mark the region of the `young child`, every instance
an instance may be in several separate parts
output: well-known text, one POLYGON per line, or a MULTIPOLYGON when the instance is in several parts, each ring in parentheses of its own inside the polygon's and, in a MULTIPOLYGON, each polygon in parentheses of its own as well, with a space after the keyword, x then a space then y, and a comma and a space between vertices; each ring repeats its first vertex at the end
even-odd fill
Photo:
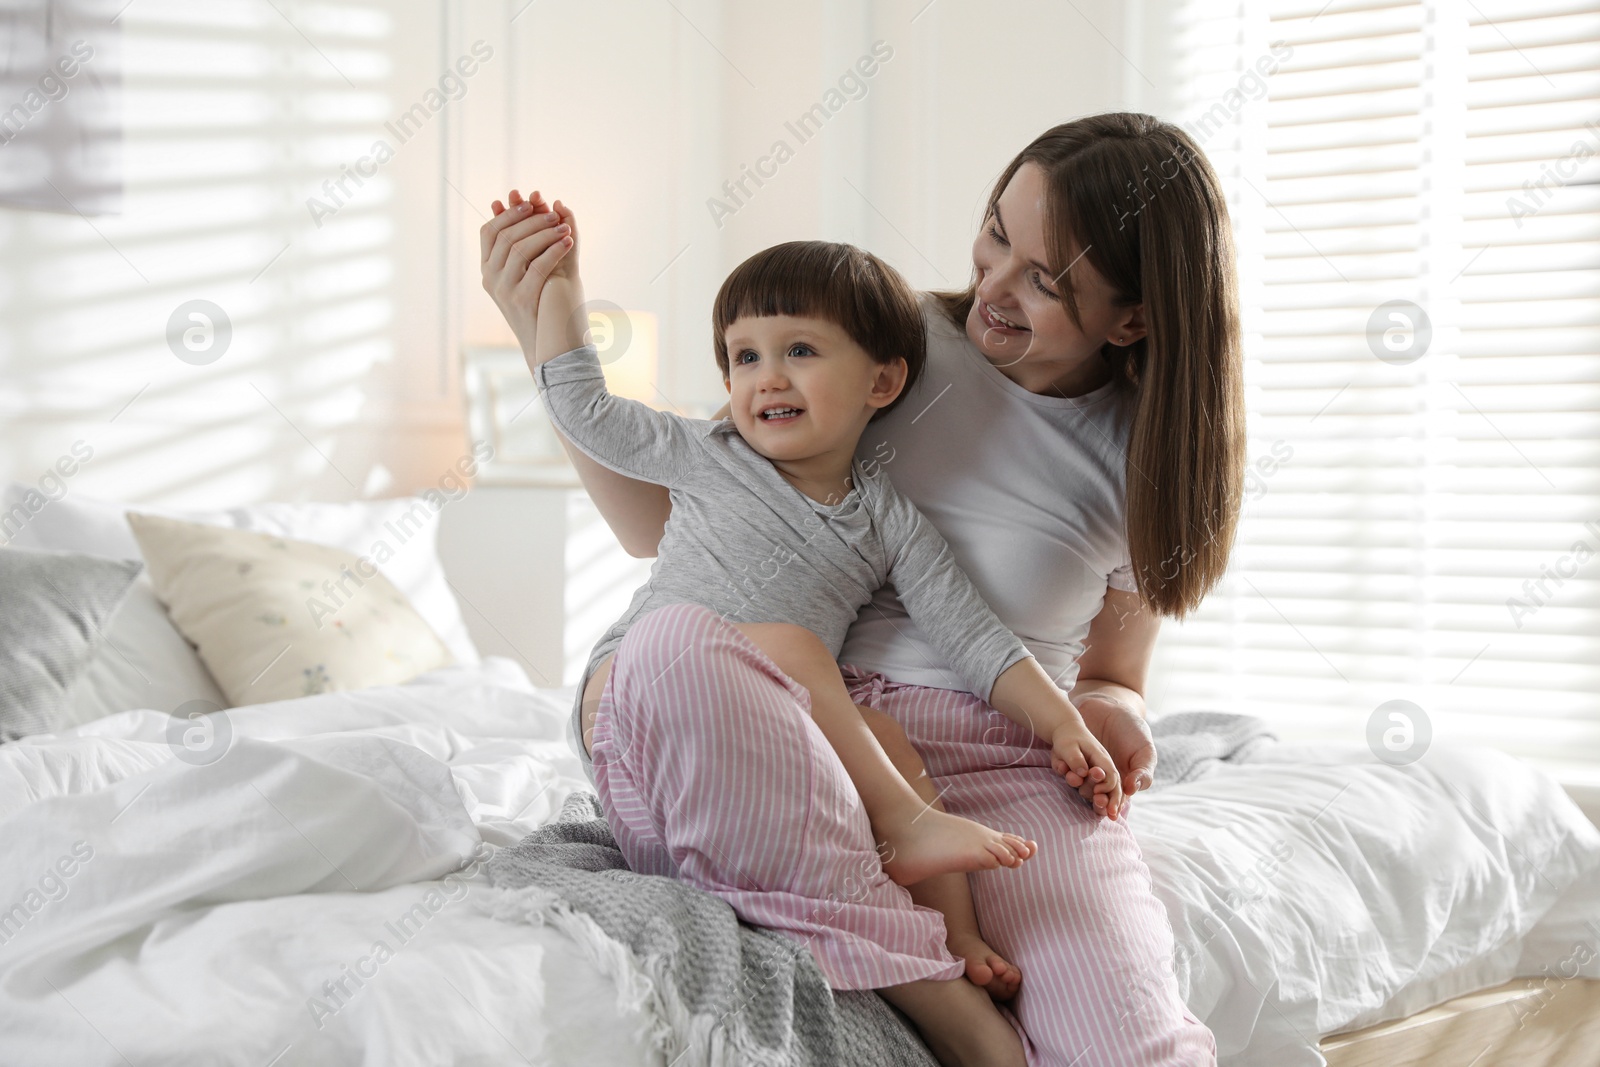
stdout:
MULTIPOLYGON (((980 697, 1051 744, 1055 768, 1075 786, 1087 778, 1114 804, 1122 801, 1115 766, 1067 698, 980 597, 931 523, 878 470, 854 458, 866 423, 901 400, 925 362, 923 325, 915 294, 894 270, 852 245, 793 241, 753 255, 724 282, 713 309, 717 359, 730 395, 731 418, 712 421, 685 418, 608 394, 595 347, 584 342, 587 323, 574 254, 553 268, 539 298, 534 374, 552 422, 574 447, 616 472, 669 487, 673 507, 648 581, 592 651, 574 712, 575 729, 587 740, 585 709, 596 707, 614 654, 631 624, 655 608, 686 602, 706 606, 736 625, 787 674, 810 693, 812 716, 855 784, 880 846, 885 873, 903 886, 953 872, 1018 866, 1034 853, 1034 844, 939 810, 912 785, 927 778, 914 755, 893 764, 874 731, 904 742, 892 719, 852 703, 835 660, 851 622, 880 586, 892 583, 912 618, 980 697)), ((1016 992, 1021 975, 981 940, 965 878, 947 879, 935 905, 945 914, 952 952, 968 961, 968 977, 1002 999, 1016 992)))

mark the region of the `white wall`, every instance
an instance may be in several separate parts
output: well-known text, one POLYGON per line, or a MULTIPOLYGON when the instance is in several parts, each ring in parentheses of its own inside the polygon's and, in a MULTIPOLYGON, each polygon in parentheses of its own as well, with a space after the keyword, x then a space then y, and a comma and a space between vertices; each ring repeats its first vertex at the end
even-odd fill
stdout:
POLYGON ((744 256, 776 240, 817 237, 857 241, 890 259, 921 286, 962 283, 980 198, 1009 155, 1050 123, 1118 106, 1141 81, 1108 41, 1125 43, 1126 5, 936 1, 771 3, 636 0, 578 3, 506 3, 360 2, 141 0, 123 13, 127 190, 123 215, 99 218, 0 209, 1 476, 33 480, 80 437, 96 449, 72 489, 169 505, 393 494, 432 483, 464 448, 455 359, 461 343, 510 340, 476 278, 476 231, 488 201, 515 183, 569 199, 582 213, 590 294, 662 316, 663 393, 682 404, 714 401, 720 388, 709 354, 709 305, 722 276, 744 256), (235 325, 231 349, 208 367, 179 362, 164 342, 168 315, 194 297, 220 304, 235 325), (466 88, 404 145, 384 130, 479 39, 494 51, 466 88), (880 39, 894 55, 805 145, 784 129, 880 39), (306 203, 382 137, 397 146, 397 156, 318 228, 306 203), (783 137, 796 155, 719 228, 705 203, 783 137))
MULTIPOLYGON (((411 492, 436 482, 467 449, 457 359, 462 344, 511 343, 508 330, 478 283, 477 227, 512 184, 567 199, 580 213, 588 295, 660 316, 663 404, 718 404, 723 391, 710 353, 709 310, 721 278, 746 255, 782 239, 850 240, 881 254, 923 288, 964 284, 983 196, 1010 156, 1041 130, 1075 116, 1159 99, 1161 27, 1141 4, 911 0, 735 3, 731 0, 515 0, 455 5, 438 0, 138 0, 122 14, 126 193, 121 216, 95 218, 0 209, 0 478, 34 482, 79 440, 94 449, 67 491, 149 504, 219 506, 264 500, 344 500, 411 492), (165 340, 169 315, 189 299, 212 300, 230 316, 235 336, 222 358, 201 367, 178 360, 165 340), (480 41, 492 51, 453 99, 403 143, 386 129, 480 41), (805 144, 787 129, 881 41, 892 54, 805 144), (720 225, 707 204, 783 139, 795 154, 720 225), (307 203, 382 140, 397 152, 318 225, 307 203)), ((559 606, 527 603, 543 579, 527 574, 513 596, 484 581, 480 613, 503 620, 559 606)), ((550 633, 549 619, 523 622, 526 635, 550 633)), ((548 553, 531 553, 516 566, 549 567, 548 553)))
POLYGON ((0 209, 0 351, 5 453, 0 475, 31 481, 81 438, 95 456, 71 481, 72 492, 175 504, 220 504, 267 499, 347 499, 383 489, 386 477, 405 487, 433 482, 464 447, 449 353, 459 337, 458 269, 440 247, 461 209, 441 201, 440 150, 462 112, 488 93, 475 78, 465 99, 448 106, 333 218, 316 225, 305 201, 364 153, 403 106, 415 101, 461 48, 439 44, 440 14, 431 3, 404 18, 378 5, 280 4, 293 25, 266 3, 182 3, 142 0, 123 14, 126 196, 122 215, 96 218, 0 209), (180 304, 198 297, 222 306, 234 326, 231 345, 217 362, 197 367, 176 359, 166 342, 167 319, 180 304))

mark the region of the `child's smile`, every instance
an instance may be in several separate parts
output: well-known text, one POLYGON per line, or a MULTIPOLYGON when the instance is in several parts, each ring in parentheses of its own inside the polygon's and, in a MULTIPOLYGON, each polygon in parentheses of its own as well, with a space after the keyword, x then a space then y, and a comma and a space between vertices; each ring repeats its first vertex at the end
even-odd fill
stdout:
POLYGON ((764 422, 770 425, 791 423, 799 418, 803 413, 803 409, 788 405, 780 405, 763 408, 758 415, 764 422))

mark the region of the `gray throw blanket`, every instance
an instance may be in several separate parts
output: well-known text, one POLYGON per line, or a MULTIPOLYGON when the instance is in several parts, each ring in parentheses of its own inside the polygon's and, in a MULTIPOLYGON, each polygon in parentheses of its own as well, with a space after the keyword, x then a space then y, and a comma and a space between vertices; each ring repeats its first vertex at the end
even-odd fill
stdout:
POLYGON ((1241 760, 1261 744, 1275 739, 1262 720, 1254 716, 1210 711, 1174 712, 1151 720, 1150 726, 1157 750, 1157 760, 1151 790, 1199 779, 1212 772, 1224 761, 1241 760))
MULTIPOLYGON (((652 1037, 669 1065, 860 1065, 874 1067, 938 1067, 905 1018, 871 991, 831 991, 808 950, 783 936, 743 924, 724 901, 684 883, 629 871, 593 794, 584 792, 570 796, 557 820, 494 855, 486 869, 494 890, 485 906, 495 917, 556 926, 575 940, 618 988, 620 1008, 652 1019, 652 1037)), ((1272 738, 1260 718, 1216 712, 1184 712, 1151 721, 1158 754, 1154 790, 1199 778, 1272 738)))
POLYGON ((486 905, 495 917, 554 925, 575 939, 619 989, 619 1007, 654 1017, 653 1038, 670 1065, 889 1065, 893 1067, 938 1067, 906 1019, 871 991, 832 991, 807 949, 784 936, 742 924, 724 901, 682 882, 628 871, 593 793, 571 795, 557 820, 494 855, 486 869, 495 892, 486 905))

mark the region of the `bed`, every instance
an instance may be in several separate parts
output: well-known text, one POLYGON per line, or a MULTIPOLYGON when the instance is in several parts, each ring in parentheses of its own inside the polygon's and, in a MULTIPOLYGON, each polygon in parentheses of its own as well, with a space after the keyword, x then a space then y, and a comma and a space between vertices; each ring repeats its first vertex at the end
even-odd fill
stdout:
MULTIPOLYGON (((549 821, 586 782, 564 735, 571 689, 536 688, 513 661, 492 656, 430 670, 407 682, 228 708, 226 759, 206 763, 184 758, 167 710, 110 708, 107 688, 55 730, 0 745, 0 957, 0 1063, 327 1064, 534 1063, 636 1065, 669 1063, 660 1023, 612 965, 551 926, 494 919, 483 860, 549 821)), ((1174 967, 1188 1004, 1216 1033, 1223 1065, 1594 1065, 1600 1030, 1600 835, 1550 777, 1493 753, 1438 745, 1410 767, 1380 765, 1364 750, 1266 743, 1194 780, 1135 799, 1131 819, 1179 945, 1174 967)))

